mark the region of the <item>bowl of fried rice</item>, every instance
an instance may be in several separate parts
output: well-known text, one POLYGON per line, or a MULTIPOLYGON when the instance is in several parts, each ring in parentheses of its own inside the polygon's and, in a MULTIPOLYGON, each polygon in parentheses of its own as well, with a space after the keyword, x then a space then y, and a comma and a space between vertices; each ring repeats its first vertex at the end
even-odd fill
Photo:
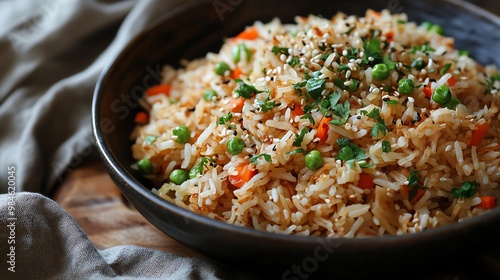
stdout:
POLYGON ((495 47, 500 38, 500 19, 468 3, 457 1, 354 1, 346 3, 324 1, 191 1, 173 10, 136 38, 110 63, 101 76, 94 95, 93 122, 97 145, 111 177, 131 204, 153 224, 170 237, 222 263, 254 269, 271 270, 284 279, 305 279, 311 275, 357 275, 390 269, 396 271, 412 271, 424 261, 430 267, 456 261, 488 244, 499 234, 500 162, 500 73, 497 67, 500 63, 495 47))

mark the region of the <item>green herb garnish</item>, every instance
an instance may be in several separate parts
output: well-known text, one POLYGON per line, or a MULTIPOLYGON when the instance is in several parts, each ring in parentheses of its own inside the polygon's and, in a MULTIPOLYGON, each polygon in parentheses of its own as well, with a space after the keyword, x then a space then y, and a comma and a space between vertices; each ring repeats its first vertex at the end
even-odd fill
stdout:
POLYGON ((262 154, 254 156, 253 156, 249 159, 250 163, 255 164, 257 164, 259 158, 264 157, 264 158, 267 162, 271 162, 272 160, 270 155, 266 153, 262 154))
POLYGON ((464 181, 459 188, 454 188, 451 190, 451 194, 453 198, 470 198, 476 193, 479 183, 472 181, 464 181))
POLYGON ((288 49, 290 48, 285 47, 273 46, 272 51, 275 55, 282 54, 289 55, 288 49))
POLYGON ((368 41, 363 42, 364 54, 362 61, 363 63, 372 66, 382 62, 383 58, 381 50, 381 42, 377 38, 373 38, 368 41), (373 59, 373 61, 368 60, 371 56, 373 59))
POLYGON ((223 116, 219 118, 218 123, 219 125, 223 125, 228 123, 233 117, 232 113, 230 111, 228 114, 223 116))
POLYGON ((293 142, 293 146, 298 147, 300 147, 302 145, 303 139, 305 135, 308 131, 308 129, 307 128, 303 128, 300 132, 299 134, 295 134, 295 141, 293 142))
POLYGON ((378 108, 374 108, 367 116, 373 119, 377 120, 377 122, 372 129, 371 134, 372 137, 378 137, 380 131, 384 136, 387 134, 387 127, 384 121, 380 116, 380 109, 378 108))
POLYGON ((339 145, 340 151, 339 149, 339 154, 335 156, 335 159, 346 161, 351 160, 361 161, 367 159, 367 156, 365 155, 365 151, 361 148, 352 143, 349 138, 342 138, 337 140, 337 144, 339 145))
POLYGON ((242 98, 248 99, 252 98, 254 94, 260 93, 265 91, 259 90, 258 90, 253 86, 245 83, 240 79, 235 79, 239 86, 235 91, 238 95, 240 97, 244 97, 242 98))
POLYGON ((388 153, 391 152, 391 146, 389 141, 385 140, 383 140, 382 143, 382 150, 384 153, 388 153))
POLYGON ((257 99, 256 101, 262 112, 267 112, 272 110, 275 106, 275 101, 271 101, 269 95, 265 100, 261 100, 257 99))

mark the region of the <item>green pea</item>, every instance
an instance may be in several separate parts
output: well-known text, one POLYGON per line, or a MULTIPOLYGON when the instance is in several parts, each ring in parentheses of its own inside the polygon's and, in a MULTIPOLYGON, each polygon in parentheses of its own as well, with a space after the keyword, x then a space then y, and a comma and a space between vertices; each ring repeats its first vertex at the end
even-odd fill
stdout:
POLYGON ((241 153, 245 147, 246 146, 244 141, 242 138, 238 137, 234 137, 230 139, 229 139, 227 143, 227 147, 228 151, 231 155, 236 155, 241 153))
POLYGON ((169 176, 170 181, 178 185, 179 185, 188 180, 189 176, 188 172, 184 170, 180 169, 176 169, 172 171, 169 176))
POLYGON ((384 63, 380 63, 380 64, 375 65, 372 70, 372 76, 376 79, 382 81, 388 78, 390 74, 390 71, 389 67, 385 64, 384 63))
POLYGON ((348 87, 348 91, 351 92, 356 92, 359 88, 360 81, 356 79, 351 79, 351 82, 348 87))
POLYGON ((173 135, 177 136, 176 142, 181 143, 185 143, 189 142, 190 138, 190 132, 187 126, 183 125, 182 126, 178 126, 173 129, 173 135))
POLYGON ((450 89, 445 85, 443 85, 435 89, 434 93, 432 95, 432 99, 437 103, 441 105, 443 105, 447 103, 451 100, 452 96, 450 89))
POLYGON ((418 70, 423 70, 421 69, 425 68, 426 64, 422 59, 417 59, 413 60, 411 65, 409 66, 412 68, 414 68, 418 70))
POLYGON ((137 162, 137 166, 140 172, 144 174, 151 174, 153 171, 153 166, 150 160, 148 159, 142 159, 137 162))
POLYGON ((444 35, 444 28, 442 26, 435 24, 428 30, 430 31, 440 35, 444 35))
POLYGON ((413 92, 415 87, 414 83, 412 79, 400 79, 398 83, 398 91, 403 94, 406 95, 411 95, 413 92))
POLYGON ((241 52, 244 51, 246 55, 246 58, 247 62, 250 61, 252 54, 251 52, 245 44, 242 43, 238 45, 233 47, 232 54, 233 59, 236 63, 240 61, 241 59, 241 52))
POLYGON ((216 74, 223 76, 228 71, 230 71, 230 67, 227 63, 223 62, 217 62, 214 67, 214 70, 216 74))
POLYGON ((426 30, 430 30, 431 29, 433 25, 432 23, 428 21, 423 21, 425 22, 422 22, 421 26, 425 28, 426 30))
POLYGON ((305 163, 308 168, 312 170, 316 170, 320 168, 323 164, 324 160, 323 161, 323 157, 320 152, 316 150, 312 150, 312 151, 308 153, 305 157, 305 163))
POLYGON ((203 95, 203 99, 206 101, 213 101, 218 95, 216 91, 212 89, 207 89, 209 90, 204 91, 203 95))
POLYGON ((232 56, 235 63, 236 61, 236 63, 240 61, 241 57, 240 56, 240 49, 239 45, 237 45, 233 47, 232 52, 232 56))

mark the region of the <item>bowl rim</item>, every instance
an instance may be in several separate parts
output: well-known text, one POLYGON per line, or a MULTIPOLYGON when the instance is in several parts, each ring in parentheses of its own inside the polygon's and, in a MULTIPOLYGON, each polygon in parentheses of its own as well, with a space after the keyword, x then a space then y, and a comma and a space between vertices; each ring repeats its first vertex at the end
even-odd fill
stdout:
MULTIPOLYGON (((92 127, 95 144, 104 163, 106 168, 122 193, 125 187, 142 196, 160 208, 189 219, 196 223, 241 235, 262 238, 272 241, 286 242, 291 244, 318 245, 318 239, 333 241, 337 244, 349 246, 366 246, 375 245, 379 247, 397 245, 411 241, 411 243, 416 244, 465 232, 467 228, 490 225, 489 220, 500 220, 500 206, 479 215, 456 222, 420 232, 397 235, 390 235, 348 238, 342 237, 308 236, 294 235, 270 232, 231 224, 198 214, 168 201, 155 194, 131 175, 113 155, 111 148, 107 145, 101 124, 100 104, 104 94, 103 89, 107 80, 119 67, 117 63, 121 60, 138 45, 142 37, 151 32, 160 24, 179 13, 185 12, 194 6, 214 2, 210 0, 191 0, 184 2, 155 20, 130 40, 120 52, 108 61, 99 76, 94 90, 92 104, 92 127), (116 177, 120 178, 125 184, 118 183, 116 177)), ((440 0, 479 16, 489 22, 500 27, 500 17, 486 10, 471 3, 460 0, 440 0)))

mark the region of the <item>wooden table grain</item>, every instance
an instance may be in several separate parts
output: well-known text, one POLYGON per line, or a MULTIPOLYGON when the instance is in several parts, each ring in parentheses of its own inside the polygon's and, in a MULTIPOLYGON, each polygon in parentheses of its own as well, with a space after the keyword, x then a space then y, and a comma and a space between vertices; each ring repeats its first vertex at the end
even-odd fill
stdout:
POLYGON ((79 167, 70 172, 54 194, 53 199, 60 204, 65 211, 74 218, 97 249, 104 249, 120 245, 134 245, 168 252, 183 256, 202 256, 199 253, 183 245, 164 234, 150 223, 137 211, 125 199, 106 171, 102 162, 94 160, 79 167))

